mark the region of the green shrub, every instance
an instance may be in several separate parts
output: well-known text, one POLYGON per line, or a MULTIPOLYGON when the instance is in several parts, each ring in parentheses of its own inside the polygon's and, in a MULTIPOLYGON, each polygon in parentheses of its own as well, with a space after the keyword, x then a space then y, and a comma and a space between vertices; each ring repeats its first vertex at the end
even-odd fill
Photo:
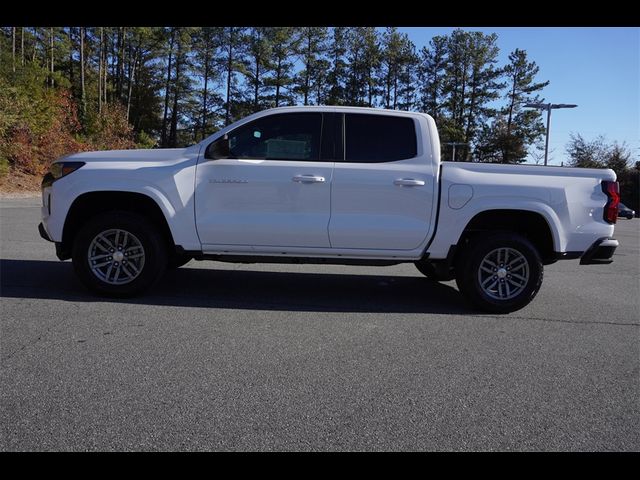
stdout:
POLYGON ((0 178, 1 178, 8 174, 10 165, 7 159, 1 156, 0 157, 0 178))

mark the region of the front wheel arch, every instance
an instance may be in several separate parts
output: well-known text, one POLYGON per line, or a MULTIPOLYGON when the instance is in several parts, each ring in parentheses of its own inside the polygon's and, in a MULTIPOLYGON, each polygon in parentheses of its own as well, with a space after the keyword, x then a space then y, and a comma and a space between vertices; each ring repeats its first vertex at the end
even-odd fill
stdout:
POLYGON ((162 235, 165 242, 174 250, 175 242, 165 215, 155 199, 142 193, 122 191, 94 191, 79 195, 73 202, 67 213, 63 229, 62 240, 59 249, 61 260, 71 258, 75 237, 82 226, 96 216, 111 211, 124 211, 140 215, 155 224, 162 235))

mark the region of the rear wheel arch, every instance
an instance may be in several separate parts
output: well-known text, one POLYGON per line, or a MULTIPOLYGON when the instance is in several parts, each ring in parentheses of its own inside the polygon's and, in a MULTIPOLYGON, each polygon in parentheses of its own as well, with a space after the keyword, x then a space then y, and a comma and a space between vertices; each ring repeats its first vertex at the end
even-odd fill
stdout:
POLYGON ((541 213, 529 210, 503 209, 495 209, 481 212, 475 215, 466 225, 457 242, 457 256, 461 253, 472 238, 478 234, 490 232, 509 232, 521 235, 529 240, 538 251, 544 264, 550 264, 556 262, 554 234, 550 223, 541 213))

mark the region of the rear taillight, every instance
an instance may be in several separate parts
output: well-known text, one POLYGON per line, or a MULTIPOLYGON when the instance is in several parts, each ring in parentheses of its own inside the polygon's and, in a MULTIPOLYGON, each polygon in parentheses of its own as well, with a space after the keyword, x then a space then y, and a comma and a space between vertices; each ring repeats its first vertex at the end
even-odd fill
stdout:
POLYGON ((603 181, 601 184, 603 192, 608 196, 608 200, 604 208, 604 213, 603 217, 605 221, 611 224, 615 224, 618 216, 618 206, 620 202, 619 186, 618 182, 612 181, 603 181))

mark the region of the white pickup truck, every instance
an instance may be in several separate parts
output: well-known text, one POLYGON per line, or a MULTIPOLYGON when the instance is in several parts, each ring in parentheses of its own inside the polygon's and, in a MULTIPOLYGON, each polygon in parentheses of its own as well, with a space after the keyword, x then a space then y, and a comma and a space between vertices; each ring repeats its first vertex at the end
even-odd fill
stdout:
POLYGON ((434 120, 427 114, 351 107, 286 107, 259 112, 230 125, 189 148, 90 152, 70 155, 55 162, 42 182, 42 222, 39 226, 41 237, 54 242, 60 260, 71 258, 78 276, 95 293, 127 297, 144 291, 158 281, 166 268, 177 268, 193 258, 233 262, 278 262, 383 265, 411 262, 432 281, 455 279, 460 292, 477 308, 501 314, 522 308, 534 298, 542 283, 544 265, 563 259, 580 259, 580 264, 609 263, 619 242, 612 238, 620 196, 613 170, 441 162, 439 137, 434 120))

